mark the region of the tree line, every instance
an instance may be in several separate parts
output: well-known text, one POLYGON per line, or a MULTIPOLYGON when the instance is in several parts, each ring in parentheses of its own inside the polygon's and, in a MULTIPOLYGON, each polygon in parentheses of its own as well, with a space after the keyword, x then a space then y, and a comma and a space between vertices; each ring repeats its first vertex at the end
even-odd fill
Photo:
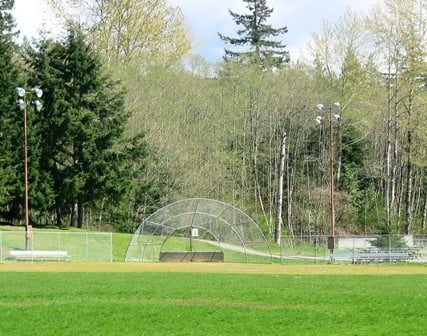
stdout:
MULTIPOLYGON (((31 213, 33 223, 80 226, 109 224, 116 230, 131 231, 145 217, 163 205, 186 197, 206 197, 228 202, 250 214, 272 240, 279 229, 289 234, 328 234, 330 230, 329 194, 332 154, 337 233, 425 233, 427 216, 427 144, 425 3, 421 1, 383 0, 364 18, 348 9, 336 23, 324 22, 320 32, 312 34, 312 61, 290 61, 282 43, 268 41, 274 30, 265 35, 254 34, 253 21, 264 25, 271 12, 264 1, 247 0, 249 15, 232 15, 233 20, 245 19, 244 29, 237 39, 223 36, 225 42, 248 46, 242 54, 227 49, 224 61, 211 65, 200 56, 186 56, 186 63, 181 62, 191 43, 183 29, 173 30, 183 43, 149 49, 150 44, 138 44, 138 34, 147 37, 142 28, 131 30, 122 25, 118 39, 107 41, 103 32, 112 31, 124 10, 115 9, 116 15, 78 25, 68 17, 66 34, 59 40, 44 37, 32 44, 15 45, 13 18, 9 14, 13 0, 1 0, 1 59, 0 110, 1 116, 0 207, 4 221, 18 223, 23 217, 23 131, 22 116, 16 106, 15 87, 39 85, 44 91, 42 113, 29 108, 29 152, 31 213), (340 102, 339 119, 329 127, 329 110, 335 102, 340 102), (264 20, 252 21, 248 16, 262 13, 264 20), (133 41, 135 49, 125 47, 124 41, 133 41), (327 108, 320 111, 315 108, 320 102, 327 108), (330 129, 334 140, 331 150, 330 129)), ((105 0, 96 2, 99 6, 119 3, 105 0)), ((171 8, 163 1, 157 11, 171 8)), ((129 16, 132 28, 139 19, 129 16)), ((180 27, 178 9, 175 24, 180 27)), ((285 34, 286 26, 277 30, 285 34)))

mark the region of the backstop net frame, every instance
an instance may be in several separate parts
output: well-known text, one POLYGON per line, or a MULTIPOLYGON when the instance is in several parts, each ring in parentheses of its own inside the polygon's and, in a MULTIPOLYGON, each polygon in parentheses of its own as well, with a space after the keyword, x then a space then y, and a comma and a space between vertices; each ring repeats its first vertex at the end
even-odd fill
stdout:
POLYGON ((158 262, 162 252, 220 251, 224 253, 224 262, 233 262, 271 263, 272 259, 270 247, 265 236, 259 226, 249 216, 239 209, 229 204, 216 200, 201 198, 191 198, 172 203, 160 209, 145 219, 135 232, 128 247, 125 260, 141 262, 158 262))

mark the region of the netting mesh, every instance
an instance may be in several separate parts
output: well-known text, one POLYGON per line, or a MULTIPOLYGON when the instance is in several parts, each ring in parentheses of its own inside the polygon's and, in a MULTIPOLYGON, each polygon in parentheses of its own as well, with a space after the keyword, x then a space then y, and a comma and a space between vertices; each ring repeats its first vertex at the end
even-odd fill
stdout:
POLYGON ((137 229, 128 248, 125 261, 159 261, 160 252, 169 251, 173 252, 220 251, 224 252, 224 261, 231 262, 271 262, 271 254, 267 240, 257 224, 248 216, 240 210, 228 204, 214 200, 197 198, 184 200, 169 205, 159 210, 147 218, 137 229))

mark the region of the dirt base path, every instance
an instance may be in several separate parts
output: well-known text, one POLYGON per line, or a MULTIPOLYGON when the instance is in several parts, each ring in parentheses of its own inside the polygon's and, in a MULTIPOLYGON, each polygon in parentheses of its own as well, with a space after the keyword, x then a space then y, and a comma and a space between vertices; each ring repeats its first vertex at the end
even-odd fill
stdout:
POLYGON ((302 275, 357 275, 380 274, 384 275, 399 274, 427 274, 427 265, 291 265, 247 264, 215 263, 105 263, 81 263, 67 262, 57 263, 53 262, 45 263, 38 262, 32 263, 26 263, 6 263, 0 264, 0 272, 184 272, 207 273, 231 273, 254 274, 279 274, 302 275))

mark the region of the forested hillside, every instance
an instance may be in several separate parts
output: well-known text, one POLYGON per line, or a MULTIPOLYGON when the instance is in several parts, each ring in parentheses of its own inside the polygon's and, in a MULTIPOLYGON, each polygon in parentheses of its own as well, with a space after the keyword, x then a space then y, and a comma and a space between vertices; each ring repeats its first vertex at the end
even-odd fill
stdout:
POLYGON ((5 14, 13 1, 0 0, 1 48, 0 123, 2 140, 0 147, 0 207, 3 221, 21 223, 23 216, 23 125, 14 90, 18 86, 32 87, 38 84, 44 90, 42 114, 29 107, 29 154, 31 219, 34 224, 47 225, 110 226, 116 230, 132 230, 145 217, 163 205, 185 198, 198 197, 217 199, 231 204, 249 213, 273 240, 278 220, 283 221, 283 232, 294 234, 328 234, 330 229, 330 209, 331 167, 333 174, 337 233, 413 233, 426 231, 427 211, 427 107, 426 3, 419 0, 384 0, 365 17, 346 11, 336 23, 325 22, 320 32, 313 34, 311 60, 292 60, 280 66, 266 69, 255 62, 228 61, 209 65, 201 56, 187 55, 188 37, 182 29, 178 30, 183 42, 167 52, 163 48, 133 51, 101 40, 100 31, 79 26, 70 26, 65 37, 58 40, 43 38, 31 45, 15 46, 12 19, 5 14), (154 52, 164 56, 152 57, 154 52))

